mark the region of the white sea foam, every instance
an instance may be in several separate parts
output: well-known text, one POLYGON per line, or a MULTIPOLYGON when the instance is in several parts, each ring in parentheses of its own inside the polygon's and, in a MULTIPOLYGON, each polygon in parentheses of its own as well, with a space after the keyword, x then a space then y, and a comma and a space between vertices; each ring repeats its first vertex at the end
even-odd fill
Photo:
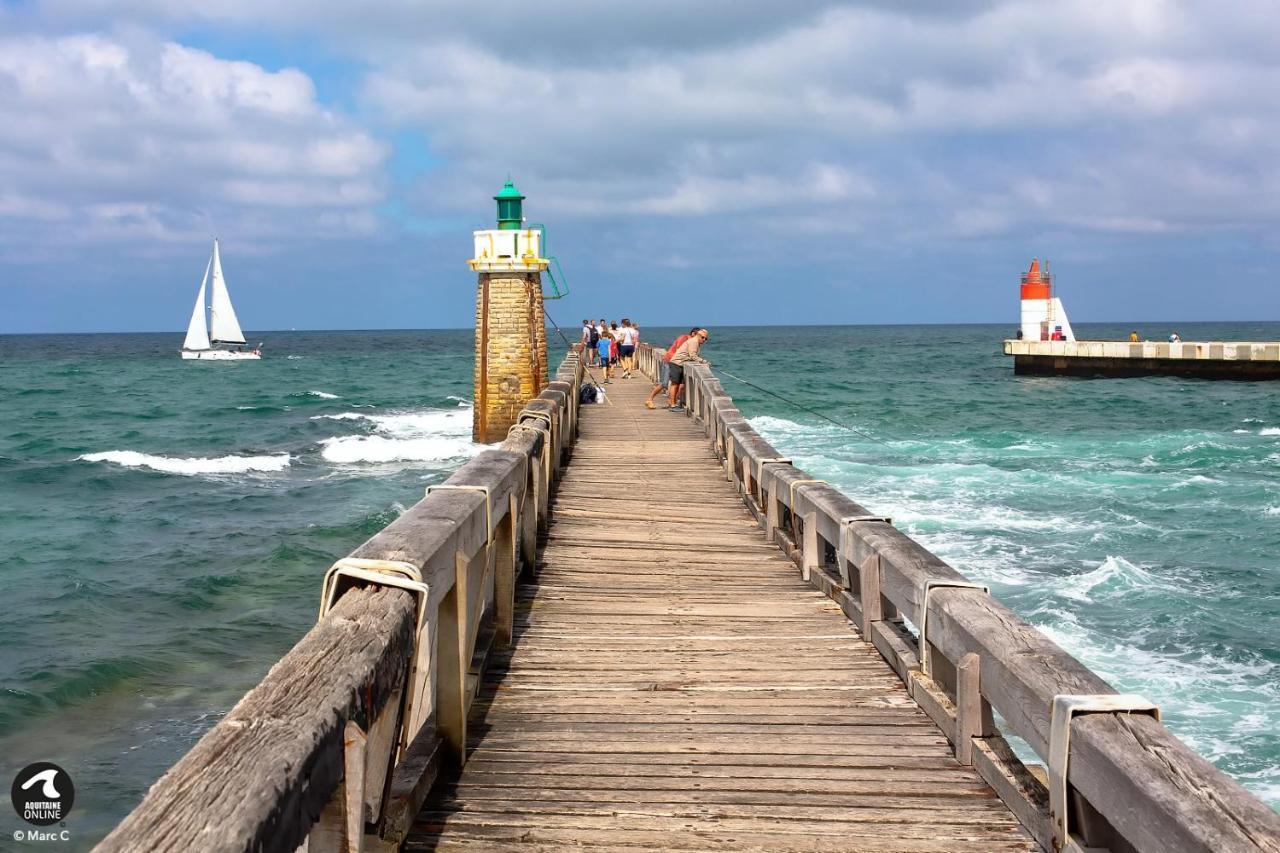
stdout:
POLYGON ((485 446, 471 441, 472 409, 461 407, 454 409, 378 414, 355 412, 318 416, 312 419, 366 422, 375 432, 370 435, 337 436, 322 440, 322 456, 328 461, 343 464, 366 463, 419 462, 441 463, 464 460, 478 453, 485 446))
POLYGON ((786 432, 794 432, 802 428, 800 424, 786 419, 767 415, 765 416, 759 416, 749 419, 751 426, 759 432, 773 431, 786 432))
POLYGON ((322 399, 338 399, 340 395, 333 394, 328 392, 315 390, 308 390, 306 394, 322 399))
MULTIPOLYGON (((1229 659, 1209 654, 1183 655, 1144 648, 1140 645, 1110 638, 1080 623, 1073 614, 1059 610, 1041 609, 1030 619, 1041 631, 1123 692, 1138 692, 1164 706, 1168 712, 1167 723, 1195 750, 1211 760, 1241 752, 1240 741, 1228 742, 1215 733, 1230 731, 1236 735, 1272 732, 1279 721, 1273 709, 1280 693, 1276 688, 1276 665, 1252 654, 1249 660, 1229 659), (1242 702, 1265 710, 1237 717, 1234 713, 1242 702)), ((1259 773, 1258 779, 1276 778, 1276 767, 1259 773)), ((1265 785, 1248 785, 1266 799, 1265 785)))
POLYGON ((1110 555, 1093 570, 1080 574, 1062 576, 1055 584, 1057 592, 1066 597, 1083 602, 1093 602, 1095 594, 1101 598, 1111 598, 1139 589, 1150 590, 1154 588, 1165 588, 1165 584, 1159 582, 1154 574, 1122 557, 1110 555))
POLYGON ((282 471, 290 465, 291 457, 286 454, 263 456, 239 456, 233 455, 209 458, 186 458, 152 455, 134 451, 118 450, 82 455, 77 460, 91 462, 108 462, 128 467, 143 467, 166 473, 186 475, 233 474, 253 472, 271 472, 282 471))
MULTIPOLYGON (((750 424, 812 476, 828 480, 872 511, 892 516, 898 527, 975 581, 991 584, 994 592, 1066 649, 1121 690, 1139 692, 1164 705, 1173 730, 1212 760, 1240 752, 1255 734, 1280 731, 1280 667, 1249 648, 1204 646, 1188 639, 1227 593, 1216 586, 1192 538, 1186 555, 1171 554, 1164 542, 1187 525, 1182 515, 1196 492, 1195 508, 1214 517, 1216 501, 1229 499, 1223 484, 1235 484, 1235 468, 1217 457, 1263 456, 1266 465, 1280 465, 1276 445, 1236 439, 1229 428, 1214 432, 1184 430, 1139 437, 1063 439, 1061 457, 1046 465, 1036 458, 1055 454, 1052 439, 1013 433, 1004 447, 954 436, 890 440, 894 451, 873 449, 832 427, 758 415, 750 424)), ((1254 791, 1274 803, 1280 791, 1280 767, 1273 766, 1241 779, 1254 791)), ((1280 436, 1280 424, 1244 418, 1239 435, 1280 436)), ((1268 522, 1280 515, 1280 501, 1270 494, 1250 506, 1268 522)))
POLYGON ((1213 484, 1221 482, 1221 481, 1212 477, 1197 474, 1178 481, 1171 486, 1171 488, 1180 488, 1196 484, 1213 484))

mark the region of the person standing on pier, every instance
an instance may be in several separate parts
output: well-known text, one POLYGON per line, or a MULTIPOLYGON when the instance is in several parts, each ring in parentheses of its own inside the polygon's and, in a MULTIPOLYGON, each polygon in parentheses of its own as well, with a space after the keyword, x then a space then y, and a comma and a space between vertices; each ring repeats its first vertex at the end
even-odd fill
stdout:
MULTIPOLYGON (((597 359, 599 356, 599 349, 600 341, 605 335, 608 330, 608 325, 606 320, 602 319, 595 325, 595 335, 593 341, 593 348, 597 350, 597 359)), ((604 360, 600 360, 601 365, 604 360)))
POLYGON ((678 413, 685 411, 683 404, 677 402, 684 385, 684 367, 689 364, 705 364, 709 363, 700 355, 701 346, 710 338, 707 328, 699 328, 677 348, 671 359, 669 371, 670 386, 669 391, 669 411, 678 413))
POLYGON ((591 347, 592 326, 588 320, 584 319, 582 325, 580 342, 583 355, 589 365, 591 362, 591 355, 589 351, 591 347))
POLYGON ((637 338, 635 329, 632 327, 629 319, 624 318, 619 333, 619 358, 622 371, 622 378, 630 378, 633 367, 633 356, 637 338))
POLYGON ((611 364, 611 350, 616 343, 607 328, 604 328, 598 338, 597 349, 600 362, 603 368, 605 384, 611 382, 610 374, 611 364))
POLYGON ((659 363, 659 372, 654 386, 649 397, 645 403, 647 409, 656 409, 654 401, 659 394, 667 390, 669 385, 669 371, 671 358, 679 347, 700 329, 694 326, 689 333, 678 336, 668 349, 659 363))

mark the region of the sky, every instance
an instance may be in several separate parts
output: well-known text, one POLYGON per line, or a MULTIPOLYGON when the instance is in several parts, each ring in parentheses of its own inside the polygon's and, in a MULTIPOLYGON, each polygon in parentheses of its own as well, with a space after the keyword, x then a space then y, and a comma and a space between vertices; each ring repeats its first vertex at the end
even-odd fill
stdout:
POLYGON ((1016 322, 1018 277, 1033 257, 1048 258, 1072 321, 1280 320, 1280 19, 1273 0, 1170 2, 1163 0, 868 0, 864 2, 700 0, 492 2, 351 0, 0 0, 0 332, 183 331, 215 236, 240 319, 247 330, 470 327, 474 316, 471 231, 494 226, 494 195, 509 174, 524 194, 527 219, 544 223, 571 295, 547 306, 557 322, 630 316, 642 325, 805 323, 1016 322))

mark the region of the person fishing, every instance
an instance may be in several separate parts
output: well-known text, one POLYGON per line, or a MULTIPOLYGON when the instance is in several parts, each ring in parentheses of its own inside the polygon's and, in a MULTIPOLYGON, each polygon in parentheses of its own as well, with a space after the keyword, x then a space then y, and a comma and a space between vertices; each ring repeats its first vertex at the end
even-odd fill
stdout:
POLYGON ((669 372, 670 385, 668 394, 669 398, 669 411, 677 413, 686 411, 683 405, 677 401, 684 386, 684 368, 690 364, 709 364, 700 354, 701 348, 710 337, 707 328, 700 327, 677 348, 670 361, 669 372))
POLYGON ((671 358, 679 347, 688 340, 690 336, 697 334, 699 328, 695 327, 690 329, 689 333, 678 336, 668 349, 658 364, 658 377, 649 397, 645 402, 646 409, 656 409, 655 401, 659 394, 667 390, 669 386, 669 372, 671 358))

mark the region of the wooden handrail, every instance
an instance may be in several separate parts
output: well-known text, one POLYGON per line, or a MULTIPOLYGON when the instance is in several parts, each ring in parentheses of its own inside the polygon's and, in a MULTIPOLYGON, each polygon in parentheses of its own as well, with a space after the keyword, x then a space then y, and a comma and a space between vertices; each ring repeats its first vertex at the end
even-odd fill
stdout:
MULTIPOLYGON (((972 763, 1046 850, 1057 849, 1054 826, 1041 767, 1019 761, 993 723, 992 710, 1043 759, 1048 759, 1053 698, 1062 694, 1115 694, 1107 682, 935 555, 831 486, 790 464, 759 464, 785 455, 756 433, 707 366, 685 366, 687 415, 702 423, 710 444, 760 523, 817 587, 836 600, 906 683, 912 696, 950 738, 962 762, 972 763), (923 650, 906 621, 919 625, 927 617, 928 637, 923 650), (926 655, 931 665, 927 676, 920 665, 926 655)), ((1146 715, 1093 714, 1078 718, 1071 728, 1069 773, 1071 841, 1116 850, 1163 851, 1280 851, 1280 816, 1146 715)), ((655 377, 662 351, 642 344, 639 355, 641 369, 655 377)))
POLYGON ((433 491, 351 553, 365 573, 341 577, 337 603, 212 730, 152 786, 144 799, 95 849, 102 851, 294 851, 306 840, 309 852, 397 848, 443 763, 464 763, 467 716, 490 649, 512 642, 516 578, 536 563, 536 532, 545 525, 550 490, 573 446, 583 366, 571 352, 500 448, 481 452, 446 481, 450 489, 433 491), (395 566, 395 586, 381 584, 378 566, 395 566))

